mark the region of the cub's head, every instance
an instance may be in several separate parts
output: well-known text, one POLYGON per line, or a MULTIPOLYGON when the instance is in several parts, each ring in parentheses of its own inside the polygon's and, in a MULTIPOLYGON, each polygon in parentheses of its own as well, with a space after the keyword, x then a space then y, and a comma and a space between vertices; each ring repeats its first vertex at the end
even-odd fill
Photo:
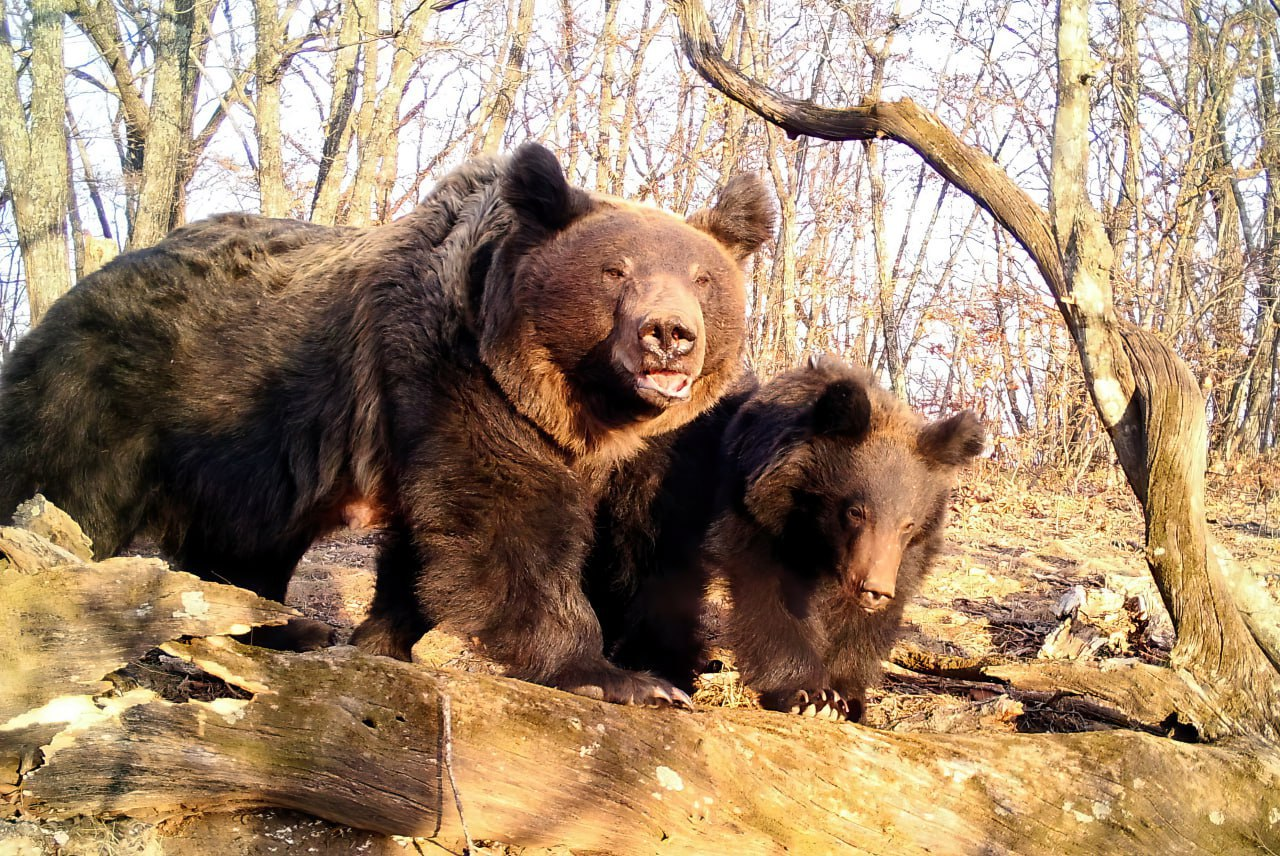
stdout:
POLYGON ((743 408, 728 429, 725 446, 727 501, 765 533, 774 556, 799 578, 816 583, 824 579, 837 581, 839 596, 871 613, 887 607, 905 585, 914 586, 926 571, 939 542, 955 471, 982 451, 986 435, 970 410, 929 424, 875 382, 867 371, 826 356, 768 382, 743 408))
POLYGON ((666 212, 571 188, 555 158, 541 146, 525 144, 511 158, 500 189, 511 216, 511 231, 498 251, 486 285, 482 311, 482 356, 516 406, 572 452, 624 455, 643 437, 676 428, 712 405, 741 371, 745 323, 744 264, 771 234, 775 216, 763 185, 755 176, 737 176, 727 184, 714 206, 683 220, 666 212))

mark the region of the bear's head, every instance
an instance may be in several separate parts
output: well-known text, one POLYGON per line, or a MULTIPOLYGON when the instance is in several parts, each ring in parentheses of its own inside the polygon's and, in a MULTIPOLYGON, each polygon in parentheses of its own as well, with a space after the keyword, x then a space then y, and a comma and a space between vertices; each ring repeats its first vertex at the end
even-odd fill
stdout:
POLYGON ((870 613, 887 607, 899 592, 899 570, 921 576, 939 544, 952 484, 958 468, 983 451, 986 433, 970 410, 929 423, 877 384, 867 371, 824 356, 770 381, 746 404, 728 428, 724 448, 728 501, 768 535, 775 557, 799 577, 814 583, 836 580, 840 597, 870 613))
POLYGON ((512 222, 488 272, 481 308, 481 356, 516 407, 573 454, 618 459, 638 448, 642 438, 677 428, 711 406, 742 371, 745 318, 744 263, 772 233, 774 213, 763 184, 754 176, 737 176, 727 184, 714 206, 683 220, 666 212, 570 187, 556 158, 539 145, 525 144, 512 156, 502 178, 501 193, 512 222))

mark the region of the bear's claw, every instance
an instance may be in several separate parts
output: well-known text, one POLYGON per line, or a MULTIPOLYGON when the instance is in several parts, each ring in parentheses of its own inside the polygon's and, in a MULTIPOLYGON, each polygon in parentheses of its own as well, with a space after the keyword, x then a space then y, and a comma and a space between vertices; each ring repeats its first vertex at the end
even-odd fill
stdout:
POLYGON ((835 721, 849 718, 850 707, 844 698, 835 690, 827 688, 818 690, 798 690, 793 693, 786 708, 792 714, 835 721))
POLYGON ((552 685, 569 692, 616 704, 652 707, 669 707, 687 710, 693 710, 692 700, 687 693, 665 680, 643 673, 614 668, 604 669, 593 669, 553 681, 552 685))

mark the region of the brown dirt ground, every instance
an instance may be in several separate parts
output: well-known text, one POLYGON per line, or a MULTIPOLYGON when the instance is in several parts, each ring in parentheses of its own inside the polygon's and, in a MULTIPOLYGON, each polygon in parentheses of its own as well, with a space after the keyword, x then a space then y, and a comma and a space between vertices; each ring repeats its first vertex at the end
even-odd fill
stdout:
MULTIPOLYGON (((1154 663, 1164 662, 1174 638, 1142 556, 1142 525, 1139 506, 1113 471, 1060 484, 1044 481, 1030 486, 1005 476, 994 463, 983 461, 956 492, 946 550, 916 601, 908 607, 903 635, 893 660, 910 651, 965 658, 1036 659, 1049 635, 1062 625, 1055 606, 1078 585, 1087 599, 1074 624, 1089 624, 1084 654, 1058 639, 1057 654, 1088 659, 1135 658, 1154 663)), ((156 825, 133 821, 50 824, 0 822, 0 856, 11 854, 264 854, 279 853, 355 854, 444 853, 432 841, 392 838, 340 827, 295 813, 274 811, 186 818, 156 825)), ((882 687, 869 695, 868 725, 896 731, 988 731, 1093 729, 1107 726, 1047 711, 988 688, 922 675, 890 662, 882 687)), ((1214 535, 1274 593, 1280 594, 1280 462, 1266 462, 1237 472, 1210 472, 1208 513, 1214 535)), ((289 602, 309 615, 335 624, 344 640, 363 615, 371 598, 376 531, 344 531, 317 544, 303 559, 289 592, 289 602)), ((434 630, 415 649, 415 659, 436 667, 494 671, 495 667, 465 641, 434 630)), ((723 670, 705 676, 695 701, 705 707, 754 705, 751 694, 737 683, 729 651, 715 650, 723 670)), ((708 619, 713 628, 720 605, 714 596, 708 619)), ((516 852, 494 844, 483 852, 516 852)))

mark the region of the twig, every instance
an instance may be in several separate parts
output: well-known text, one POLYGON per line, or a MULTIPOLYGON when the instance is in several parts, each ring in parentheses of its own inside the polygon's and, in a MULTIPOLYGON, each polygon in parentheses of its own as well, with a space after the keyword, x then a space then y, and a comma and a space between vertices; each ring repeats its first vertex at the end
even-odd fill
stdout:
POLYGON ((468 831, 459 790, 453 772, 451 717, 451 703, 449 694, 442 694, 442 708, 445 769, 450 783, 464 838, 467 854, 475 854, 476 850, 468 831))

